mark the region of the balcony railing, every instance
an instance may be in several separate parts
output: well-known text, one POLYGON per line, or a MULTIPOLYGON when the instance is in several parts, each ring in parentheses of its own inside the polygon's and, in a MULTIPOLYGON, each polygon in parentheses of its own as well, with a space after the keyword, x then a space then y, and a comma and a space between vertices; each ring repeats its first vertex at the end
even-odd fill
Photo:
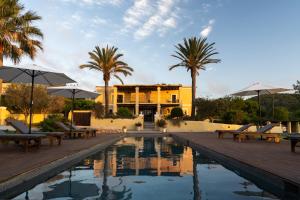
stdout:
MULTIPOLYGON (((179 99, 175 99, 177 100, 164 100, 160 102, 160 104, 179 104, 179 99)), ((139 104, 155 104, 159 103, 156 101, 146 100, 139 100, 139 104)), ((127 100, 121 102, 121 101, 116 102, 119 104, 135 104, 135 101, 127 101, 129 100, 125 101, 127 100)))

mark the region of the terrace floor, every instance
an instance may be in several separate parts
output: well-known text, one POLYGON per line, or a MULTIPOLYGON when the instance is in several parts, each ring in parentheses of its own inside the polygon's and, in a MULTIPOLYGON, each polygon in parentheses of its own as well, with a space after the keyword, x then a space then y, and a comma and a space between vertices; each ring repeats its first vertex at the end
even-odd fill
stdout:
POLYGON ((290 145, 289 141, 282 141, 278 144, 271 142, 262 141, 258 140, 250 140, 241 143, 233 141, 233 139, 229 137, 222 139, 218 139, 216 134, 212 133, 175 133, 171 135, 175 135, 182 139, 191 141, 196 144, 214 151, 254 167, 262 169, 268 172, 276 175, 282 178, 287 179, 296 183, 300 186, 300 147, 296 147, 296 153, 292 153, 290 149, 290 145))
POLYGON ((19 147, 13 144, 6 145, 0 144, 0 183, 18 175, 23 173, 37 168, 57 160, 68 156, 91 147, 105 142, 114 141, 115 139, 120 137, 120 134, 108 134, 106 135, 102 134, 88 139, 81 139, 63 140, 61 146, 53 145, 52 147, 48 145, 47 140, 42 140, 44 142, 38 150, 34 148, 30 149, 30 151, 26 153, 19 147))

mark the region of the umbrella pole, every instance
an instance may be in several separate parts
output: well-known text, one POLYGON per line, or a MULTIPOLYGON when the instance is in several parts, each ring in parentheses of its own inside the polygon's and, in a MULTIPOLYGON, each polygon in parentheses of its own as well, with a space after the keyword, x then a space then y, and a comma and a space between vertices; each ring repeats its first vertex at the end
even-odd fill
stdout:
POLYGON ((29 134, 31 134, 32 122, 32 116, 33 102, 33 98, 34 82, 35 75, 35 71, 34 69, 32 75, 31 79, 32 77, 31 86, 31 90, 30 105, 30 114, 29 118, 30 116, 29 123, 29 134))
POLYGON ((73 89, 72 92, 72 100, 71 113, 71 117, 70 130, 72 136, 73 128, 73 117, 74 107, 75 93, 75 89, 73 89))
POLYGON ((272 98, 272 117, 273 121, 275 117, 275 109, 274 96, 275 96, 273 93, 272 98))
POLYGON ((260 97, 260 92, 258 89, 257 94, 258 92, 258 98, 259 112, 259 127, 261 124, 261 110, 260 97))

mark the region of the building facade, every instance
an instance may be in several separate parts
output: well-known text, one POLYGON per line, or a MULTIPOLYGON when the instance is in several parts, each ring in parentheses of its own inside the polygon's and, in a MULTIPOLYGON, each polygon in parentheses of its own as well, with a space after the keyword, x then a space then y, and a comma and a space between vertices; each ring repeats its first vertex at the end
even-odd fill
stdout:
MULTIPOLYGON (((126 107, 135 115, 144 114, 144 121, 153 121, 155 114, 157 114, 165 116, 169 114, 174 107, 181 107, 183 111, 186 115, 191 115, 191 87, 183 86, 179 84, 178 85, 164 84, 157 84, 153 85, 115 85, 109 87, 109 108, 111 113, 116 113, 119 107, 126 107)), ((101 95, 95 100, 105 105, 104 94, 104 86, 97 86, 96 89, 101 95)))

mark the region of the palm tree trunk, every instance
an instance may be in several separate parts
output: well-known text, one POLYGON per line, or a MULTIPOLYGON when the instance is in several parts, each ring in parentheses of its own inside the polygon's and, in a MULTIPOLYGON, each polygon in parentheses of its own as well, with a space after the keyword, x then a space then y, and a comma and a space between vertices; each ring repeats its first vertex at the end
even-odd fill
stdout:
MULTIPOLYGON (((3 47, 4 46, 0 45, 0 67, 4 66, 3 65, 3 47)), ((0 79, 0 107, 2 104, 2 79, 0 79)))
POLYGON ((196 88, 196 70, 192 69, 191 71, 192 83, 192 106, 191 117, 193 117, 194 119, 195 115, 195 104, 196 88))
POLYGON ((107 80, 105 80, 105 115, 107 118, 109 111, 109 93, 108 89, 110 89, 108 87, 109 85, 107 80))

